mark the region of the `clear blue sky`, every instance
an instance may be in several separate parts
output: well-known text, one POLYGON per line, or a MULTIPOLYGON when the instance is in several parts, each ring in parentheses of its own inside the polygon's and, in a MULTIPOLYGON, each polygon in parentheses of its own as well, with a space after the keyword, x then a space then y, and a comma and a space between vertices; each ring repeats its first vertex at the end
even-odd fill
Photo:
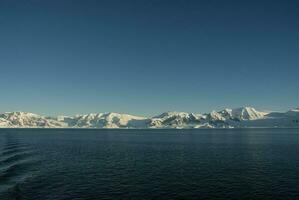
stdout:
POLYGON ((299 1, 283 0, 218 1, 166 0, 97 0, 0 0, 0 112, 22 110, 48 115, 99 112, 106 112, 110 111, 143 115, 152 115, 171 110, 193 112, 205 112, 226 107, 252 106, 264 110, 284 110, 299 106, 299 1))

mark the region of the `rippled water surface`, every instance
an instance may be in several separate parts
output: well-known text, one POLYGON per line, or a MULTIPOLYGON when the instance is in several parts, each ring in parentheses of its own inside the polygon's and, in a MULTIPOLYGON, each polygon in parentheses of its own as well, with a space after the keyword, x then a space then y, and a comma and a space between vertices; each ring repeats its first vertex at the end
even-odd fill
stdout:
POLYGON ((56 129, 0 129, 0 199, 56 200, 107 199, 187 199, 299 199, 299 129, 252 129, 218 130, 102 130, 56 129))

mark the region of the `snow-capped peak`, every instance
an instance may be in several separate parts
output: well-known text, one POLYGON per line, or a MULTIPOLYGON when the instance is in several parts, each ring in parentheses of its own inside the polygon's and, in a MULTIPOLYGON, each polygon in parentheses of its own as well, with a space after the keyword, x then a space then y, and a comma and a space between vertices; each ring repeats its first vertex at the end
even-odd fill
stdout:
POLYGON ((226 119, 222 114, 221 112, 212 111, 212 112, 207 115, 207 119, 213 121, 224 121, 226 119))
POLYGON ((241 120, 254 120, 259 119, 264 117, 267 113, 257 111, 255 108, 249 107, 242 107, 240 108, 232 109, 231 113, 232 117, 233 118, 241 120))

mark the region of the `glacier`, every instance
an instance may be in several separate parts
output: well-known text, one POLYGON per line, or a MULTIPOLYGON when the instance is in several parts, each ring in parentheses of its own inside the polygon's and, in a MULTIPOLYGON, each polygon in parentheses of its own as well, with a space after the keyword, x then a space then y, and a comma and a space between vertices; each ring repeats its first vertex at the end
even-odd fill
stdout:
POLYGON ((0 128, 110 128, 129 128, 133 129, 156 128, 175 128, 179 129, 204 128, 280 128, 294 128, 299 127, 299 108, 283 112, 266 112, 258 111, 254 108, 250 107, 240 107, 242 108, 228 109, 228 108, 218 111, 213 111, 205 114, 181 112, 165 112, 159 115, 151 117, 145 117, 119 113, 94 113, 82 115, 49 117, 27 112, 7 112, 0 114, 0 128))

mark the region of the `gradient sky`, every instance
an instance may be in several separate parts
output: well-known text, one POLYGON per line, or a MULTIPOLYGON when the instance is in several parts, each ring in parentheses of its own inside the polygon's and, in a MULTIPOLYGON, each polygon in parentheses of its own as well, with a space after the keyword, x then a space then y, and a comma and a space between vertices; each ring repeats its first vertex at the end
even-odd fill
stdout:
POLYGON ((9 111, 27 111, 48 115, 99 112, 121 112, 148 116, 171 110, 191 112, 207 112, 228 107, 251 106, 264 110, 285 110, 299 106, 299 1, 283 0, 218 1, 164 0, 100 0, 96 1, 86 0, 0 0, 0 112, 9 111))

